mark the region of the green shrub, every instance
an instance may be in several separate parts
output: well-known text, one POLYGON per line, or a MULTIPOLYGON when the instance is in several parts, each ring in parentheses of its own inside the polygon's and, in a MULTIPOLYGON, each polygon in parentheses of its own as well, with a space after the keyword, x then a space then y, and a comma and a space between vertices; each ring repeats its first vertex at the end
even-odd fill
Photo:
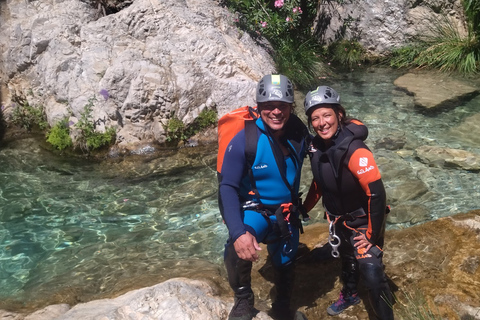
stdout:
POLYGON ((337 63, 343 66, 350 67, 356 66, 364 62, 365 58, 365 51, 361 44, 357 41, 353 40, 348 40, 344 39, 335 42, 330 45, 328 49, 332 61, 337 63))
POLYGON ((310 40, 303 42, 297 39, 286 39, 282 41, 279 41, 277 49, 273 56, 277 67, 278 72, 286 76, 290 79, 294 79, 295 85, 300 89, 309 89, 318 85, 318 79, 328 73, 329 69, 324 64, 320 63, 320 57, 319 53, 323 50, 316 41, 310 40))
POLYGON ((177 117, 172 113, 170 118, 167 123, 164 127, 166 131, 166 138, 167 142, 176 143, 180 141, 185 141, 199 132, 211 126, 216 124, 217 120, 217 114, 215 110, 211 110, 204 109, 199 115, 188 127, 177 117))
POLYGON ((47 133, 47 142, 51 144, 54 147, 59 150, 63 150, 69 147, 74 146, 72 140, 69 134, 70 134, 68 119, 63 119, 55 124, 47 133))
POLYGON ((84 107, 84 111, 82 112, 79 121, 74 125, 81 132, 75 143, 77 147, 88 152, 92 150, 98 149, 109 145, 113 142, 116 135, 116 131, 115 128, 108 128, 104 133, 96 132, 94 123, 90 119, 93 108, 93 104, 96 99, 95 97, 92 97, 84 107))
MULTIPOLYGON (((463 35, 453 21, 446 16, 440 16, 427 19, 427 31, 412 44, 403 48, 397 49, 392 52, 389 64, 393 67, 424 67, 437 69, 448 72, 457 72, 466 75, 479 73, 480 65, 480 33, 478 22, 468 22, 469 26, 467 35, 463 35)), ((476 16, 472 13, 466 17, 470 19, 478 19, 480 12, 479 8, 476 16)))
POLYGON ((18 96, 14 96, 13 99, 15 102, 15 106, 13 110, 12 117, 12 122, 16 125, 30 132, 36 125, 41 131, 45 130, 48 126, 43 106, 31 106, 26 99, 18 96))
POLYGON ((185 126, 183 122, 179 119, 175 115, 173 112, 171 117, 168 121, 166 127, 166 140, 169 142, 176 142, 186 140, 187 138, 185 134, 185 126))
POLYGON ((195 134, 199 131, 208 127, 212 125, 216 124, 218 116, 215 110, 212 110, 204 109, 194 121, 194 122, 197 127, 195 134))
POLYGON ((286 75, 297 87, 305 87, 310 85, 314 80, 322 75, 323 70, 320 66, 321 60, 317 47, 312 44, 316 41, 312 36, 311 28, 316 15, 317 1, 289 0, 278 0, 274 1, 266 0, 223 0, 225 5, 238 14, 237 26, 248 32, 255 38, 262 36, 270 42, 274 51, 273 56, 278 72, 286 75), (301 52, 304 48, 306 52, 301 52))

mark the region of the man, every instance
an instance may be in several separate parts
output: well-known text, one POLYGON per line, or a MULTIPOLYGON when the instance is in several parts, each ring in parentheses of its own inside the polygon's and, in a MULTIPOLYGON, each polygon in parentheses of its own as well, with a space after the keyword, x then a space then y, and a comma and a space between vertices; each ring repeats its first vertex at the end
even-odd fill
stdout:
POLYGON ((277 319, 293 319, 295 312, 290 309, 290 300, 293 281, 293 262, 298 249, 300 221, 299 216, 300 199, 298 193, 302 166, 307 150, 308 129, 293 113, 294 94, 292 82, 284 75, 268 75, 263 77, 257 85, 256 96, 259 118, 252 122, 254 129, 245 128, 233 137, 226 149, 219 177, 219 206, 229 233, 229 238, 225 246, 225 265, 227 270, 229 283, 235 294, 235 303, 229 315, 230 320, 248 320, 254 317, 254 296, 251 286, 251 276, 252 262, 259 260, 260 242, 266 243, 275 271, 275 284, 277 295, 272 305, 272 315, 277 319), (249 160, 246 151, 253 141, 255 145, 255 155, 249 160))

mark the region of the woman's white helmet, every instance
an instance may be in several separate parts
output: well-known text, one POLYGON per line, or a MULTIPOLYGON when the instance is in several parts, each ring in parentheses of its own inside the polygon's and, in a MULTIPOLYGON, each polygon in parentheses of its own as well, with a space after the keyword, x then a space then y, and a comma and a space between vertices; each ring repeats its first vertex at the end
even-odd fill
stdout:
POLYGON ((340 97, 338 93, 332 88, 327 86, 318 86, 316 89, 307 93, 304 104, 305 112, 306 114, 313 107, 323 104, 340 104, 340 97))

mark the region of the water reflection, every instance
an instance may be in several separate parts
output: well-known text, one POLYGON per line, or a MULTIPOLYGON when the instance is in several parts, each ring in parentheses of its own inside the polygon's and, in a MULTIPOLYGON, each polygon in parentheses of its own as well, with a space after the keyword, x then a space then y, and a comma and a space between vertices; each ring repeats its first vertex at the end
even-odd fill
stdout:
MULTIPOLYGON (((132 158, 117 162, 99 163, 55 157, 38 147, 35 141, 26 139, 3 147, 0 151, 0 285, 0 300, 27 302, 48 296, 77 296, 79 300, 98 297, 103 293, 128 289, 132 282, 141 283, 147 278, 153 279, 184 275, 187 269, 205 270, 221 263, 223 246, 228 232, 219 219, 216 201, 215 146, 165 151, 158 156, 132 158)), ((340 94, 349 114, 362 120, 370 127, 368 145, 373 149, 385 180, 390 203, 399 211, 410 211, 413 217, 406 219, 391 218, 389 227, 404 227, 430 219, 480 208, 480 194, 477 173, 459 170, 430 167, 418 161, 415 156, 415 148, 426 144, 462 149, 480 154, 480 146, 461 136, 453 134, 451 130, 460 126, 465 119, 478 112, 479 97, 450 111, 432 116, 423 114, 414 109, 413 98, 394 88, 393 81, 398 75, 388 70, 376 70, 375 73, 348 74, 343 78, 329 82, 340 94)), ((311 176, 307 167, 304 171, 305 183, 304 192, 311 176)), ((322 213, 312 214, 314 221, 321 221, 322 213)))

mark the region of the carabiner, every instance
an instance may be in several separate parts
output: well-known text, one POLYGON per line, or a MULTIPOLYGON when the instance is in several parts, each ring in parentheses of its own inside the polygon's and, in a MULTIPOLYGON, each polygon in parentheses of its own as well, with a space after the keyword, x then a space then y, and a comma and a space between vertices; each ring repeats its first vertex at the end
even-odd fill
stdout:
POLYGON ((283 247, 283 251, 284 255, 288 255, 289 254, 293 251, 293 247, 291 246, 290 241, 286 241, 286 242, 283 247), (289 248, 290 247, 288 251, 287 250, 287 244, 289 244, 289 248))
POLYGON ((340 247, 341 241, 340 237, 335 234, 335 226, 333 221, 331 221, 329 227, 329 232, 328 241, 332 248, 332 252, 331 253, 334 258, 338 258, 340 255, 340 254, 338 250, 339 245, 340 247))

